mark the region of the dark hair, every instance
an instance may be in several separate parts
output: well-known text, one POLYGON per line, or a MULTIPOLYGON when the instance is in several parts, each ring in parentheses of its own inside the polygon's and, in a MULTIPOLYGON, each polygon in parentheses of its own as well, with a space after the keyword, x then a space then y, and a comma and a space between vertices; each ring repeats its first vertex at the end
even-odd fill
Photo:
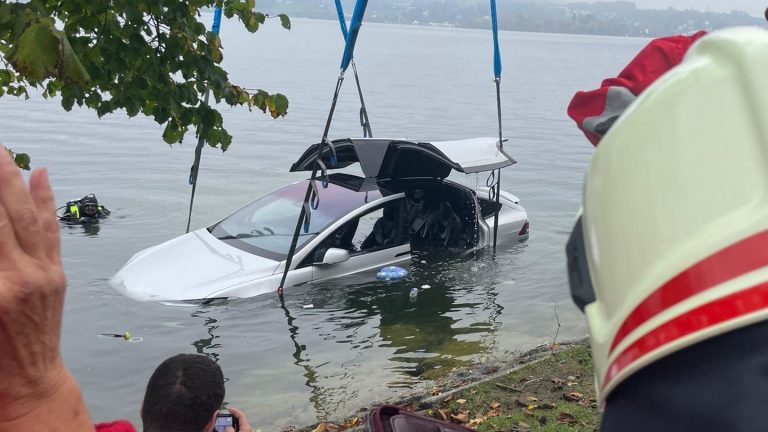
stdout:
POLYGON ((201 432, 213 415, 221 406, 225 393, 223 374, 218 364, 204 355, 192 354, 178 354, 162 362, 155 370, 149 380, 143 404, 142 419, 145 432, 201 432))

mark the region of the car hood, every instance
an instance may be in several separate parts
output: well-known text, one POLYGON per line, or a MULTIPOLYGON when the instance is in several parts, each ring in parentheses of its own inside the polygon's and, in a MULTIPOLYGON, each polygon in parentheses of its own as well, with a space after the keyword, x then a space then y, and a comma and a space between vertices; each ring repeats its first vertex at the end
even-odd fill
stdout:
POLYGON ((110 285, 130 298, 141 301, 156 301, 201 299, 211 297, 221 290, 271 275, 275 272, 280 262, 249 253, 230 246, 212 236, 207 229, 203 228, 139 252, 110 280, 110 285))

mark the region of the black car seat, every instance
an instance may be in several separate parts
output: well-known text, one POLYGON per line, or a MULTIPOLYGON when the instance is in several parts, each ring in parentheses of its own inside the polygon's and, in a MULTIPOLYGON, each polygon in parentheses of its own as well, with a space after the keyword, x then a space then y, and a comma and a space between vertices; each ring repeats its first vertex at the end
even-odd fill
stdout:
POLYGON ((361 250, 369 249, 380 246, 390 245, 394 245, 398 237, 398 206, 394 205, 388 205, 383 208, 383 215, 375 223, 371 232, 362 243, 361 250))

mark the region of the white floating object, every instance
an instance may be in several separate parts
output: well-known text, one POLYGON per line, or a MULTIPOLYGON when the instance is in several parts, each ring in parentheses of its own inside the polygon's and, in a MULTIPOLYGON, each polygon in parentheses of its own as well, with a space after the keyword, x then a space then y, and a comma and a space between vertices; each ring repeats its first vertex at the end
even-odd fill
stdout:
POLYGON ((310 309, 314 308, 314 305, 312 304, 306 304, 308 305, 303 305, 302 308, 305 309, 310 309))
POLYGON ((422 284, 421 289, 427 289, 431 288, 431 286, 426 284, 424 285, 423 286, 422 284))

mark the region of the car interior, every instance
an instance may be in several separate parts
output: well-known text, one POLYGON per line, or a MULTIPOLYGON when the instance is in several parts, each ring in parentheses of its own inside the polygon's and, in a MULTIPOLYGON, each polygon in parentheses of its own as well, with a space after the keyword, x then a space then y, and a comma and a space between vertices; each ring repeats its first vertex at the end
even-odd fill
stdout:
POLYGON ((475 246, 478 242, 477 202, 473 192, 467 188, 451 182, 441 182, 437 184, 433 182, 420 182, 404 186, 405 199, 391 201, 366 213, 346 223, 331 233, 299 267, 322 262, 325 252, 330 248, 340 248, 349 251, 352 256, 389 248, 409 241, 413 251, 446 250, 462 251, 475 246))

